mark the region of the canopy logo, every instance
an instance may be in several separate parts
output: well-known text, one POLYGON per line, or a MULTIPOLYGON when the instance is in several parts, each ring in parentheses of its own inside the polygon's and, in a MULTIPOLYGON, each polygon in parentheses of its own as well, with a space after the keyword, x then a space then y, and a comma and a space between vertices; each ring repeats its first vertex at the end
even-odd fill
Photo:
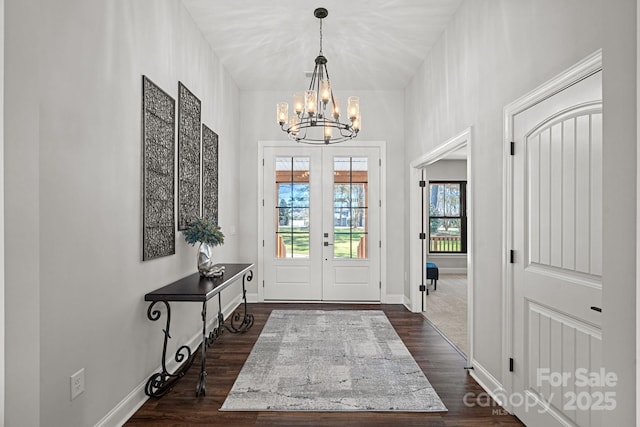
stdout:
MULTIPOLYGON (((573 411, 577 410, 594 411, 614 410, 616 406, 616 392, 612 390, 606 390, 616 387, 618 380, 618 375, 613 372, 606 372, 603 367, 597 371, 590 371, 585 368, 579 368, 571 372, 564 372, 552 371, 548 368, 537 368, 536 384, 538 388, 548 385, 552 388, 560 388, 565 391, 560 395, 553 391, 547 395, 537 394, 532 391, 507 394, 501 389, 491 394, 484 392, 477 394, 473 392, 466 393, 463 398, 463 403, 469 407, 477 406, 486 407, 492 406, 499 407, 508 405, 512 408, 519 408, 523 407, 526 411, 535 410, 540 413, 545 413, 552 407, 562 411, 573 411)), ((498 409, 493 412, 499 414, 508 414, 504 409, 498 409)))

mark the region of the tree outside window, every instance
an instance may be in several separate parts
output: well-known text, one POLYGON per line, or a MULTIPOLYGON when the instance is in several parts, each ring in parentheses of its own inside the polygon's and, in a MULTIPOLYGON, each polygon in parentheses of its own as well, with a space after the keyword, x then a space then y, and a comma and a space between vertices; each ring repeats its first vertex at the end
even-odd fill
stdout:
POLYGON ((467 253, 466 242, 466 181, 429 181, 429 253, 467 253))

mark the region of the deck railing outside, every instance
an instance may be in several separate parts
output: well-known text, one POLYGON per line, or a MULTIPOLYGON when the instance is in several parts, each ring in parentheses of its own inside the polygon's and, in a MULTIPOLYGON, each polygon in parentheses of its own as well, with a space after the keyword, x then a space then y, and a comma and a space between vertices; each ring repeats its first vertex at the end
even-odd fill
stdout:
POLYGON ((461 248, 461 240, 460 236, 430 236, 430 252, 460 252, 461 248))

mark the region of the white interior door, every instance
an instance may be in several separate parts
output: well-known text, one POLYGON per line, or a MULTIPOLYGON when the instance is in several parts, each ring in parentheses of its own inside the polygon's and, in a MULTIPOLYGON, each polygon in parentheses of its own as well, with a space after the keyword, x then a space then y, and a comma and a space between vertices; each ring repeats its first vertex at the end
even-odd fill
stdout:
POLYGON ((596 311, 602 305, 602 134, 601 71, 513 116, 513 136, 515 143, 513 162, 513 275, 514 285, 513 374, 514 394, 524 400, 512 402, 514 413, 527 425, 562 426, 600 426, 603 407, 611 404, 598 387, 585 384, 582 375, 600 372, 602 352, 601 314, 596 311))
POLYGON ((329 301, 380 301, 380 148, 298 146, 294 147, 265 147, 263 179, 264 212, 263 221, 264 239, 263 244, 264 300, 329 301))

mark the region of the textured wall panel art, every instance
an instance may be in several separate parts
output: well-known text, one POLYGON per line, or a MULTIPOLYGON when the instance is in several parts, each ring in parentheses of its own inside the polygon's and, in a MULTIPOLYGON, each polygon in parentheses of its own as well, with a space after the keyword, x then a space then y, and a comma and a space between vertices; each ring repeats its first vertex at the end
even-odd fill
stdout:
POLYGON ((143 261, 174 254, 175 250, 174 182, 175 146, 175 100, 143 75, 142 112, 143 172, 143 261))
POLYGON ((185 230, 194 219, 200 215, 200 161, 201 145, 200 141, 201 135, 201 101, 181 83, 179 83, 178 118, 178 230, 185 230))
POLYGON ((218 135, 204 124, 202 125, 203 155, 202 186, 202 196, 203 216, 212 219, 217 225, 218 221, 218 135))

